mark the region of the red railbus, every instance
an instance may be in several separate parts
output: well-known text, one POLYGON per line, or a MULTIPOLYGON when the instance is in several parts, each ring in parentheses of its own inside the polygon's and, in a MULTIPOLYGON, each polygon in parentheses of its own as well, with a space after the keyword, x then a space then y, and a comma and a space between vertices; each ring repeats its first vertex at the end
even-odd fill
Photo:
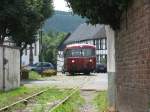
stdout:
POLYGON ((70 45, 66 46, 65 50, 64 51, 64 71, 69 73, 71 74, 78 73, 82 73, 89 74, 95 70, 96 66, 96 49, 94 45, 84 44, 72 44, 74 45, 70 45))

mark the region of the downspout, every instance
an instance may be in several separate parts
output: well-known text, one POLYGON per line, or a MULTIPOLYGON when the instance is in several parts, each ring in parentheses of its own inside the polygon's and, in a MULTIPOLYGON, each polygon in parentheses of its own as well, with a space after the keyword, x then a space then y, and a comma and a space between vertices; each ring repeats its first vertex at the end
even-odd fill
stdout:
POLYGON ((3 91, 5 91, 5 59, 4 55, 5 51, 4 46, 3 49, 3 91))

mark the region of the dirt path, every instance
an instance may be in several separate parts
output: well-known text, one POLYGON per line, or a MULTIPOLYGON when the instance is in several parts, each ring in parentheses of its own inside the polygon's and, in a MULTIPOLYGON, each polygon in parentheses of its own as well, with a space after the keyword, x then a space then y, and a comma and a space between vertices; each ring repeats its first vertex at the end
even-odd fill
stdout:
POLYGON ((85 104, 80 108, 80 112, 98 112, 98 111, 93 103, 93 100, 97 93, 98 92, 92 91, 81 91, 81 95, 85 100, 85 104))

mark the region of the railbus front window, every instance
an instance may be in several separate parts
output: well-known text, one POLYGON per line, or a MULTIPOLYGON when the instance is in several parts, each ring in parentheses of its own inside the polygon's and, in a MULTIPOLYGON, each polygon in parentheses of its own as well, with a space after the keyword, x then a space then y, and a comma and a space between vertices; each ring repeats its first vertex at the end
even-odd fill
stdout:
POLYGON ((78 57, 82 56, 82 54, 81 49, 72 49, 71 52, 73 57, 78 57))
POLYGON ((67 57, 80 57, 82 55, 81 50, 82 49, 69 49, 68 51, 67 49, 64 56, 67 57))
POLYGON ((87 49, 82 49, 82 56, 87 57, 91 56, 95 56, 95 50, 86 48, 87 49))

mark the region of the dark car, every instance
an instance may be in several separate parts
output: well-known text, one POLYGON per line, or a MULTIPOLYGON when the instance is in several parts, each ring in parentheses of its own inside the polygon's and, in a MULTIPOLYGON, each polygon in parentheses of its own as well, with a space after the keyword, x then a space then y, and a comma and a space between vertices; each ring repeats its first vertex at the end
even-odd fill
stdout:
POLYGON ((32 65, 27 66, 27 69, 33 71, 40 73, 41 73, 46 70, 50 69, 54 69, 54 67, 51 63, 47 62, 38 62, 40 63, 36 63, 32 65))
POLYGON ((94 70, 98 73, 106 73, 107 71, 107 65, 105 64, 96 64, 96 70, 94 70))

